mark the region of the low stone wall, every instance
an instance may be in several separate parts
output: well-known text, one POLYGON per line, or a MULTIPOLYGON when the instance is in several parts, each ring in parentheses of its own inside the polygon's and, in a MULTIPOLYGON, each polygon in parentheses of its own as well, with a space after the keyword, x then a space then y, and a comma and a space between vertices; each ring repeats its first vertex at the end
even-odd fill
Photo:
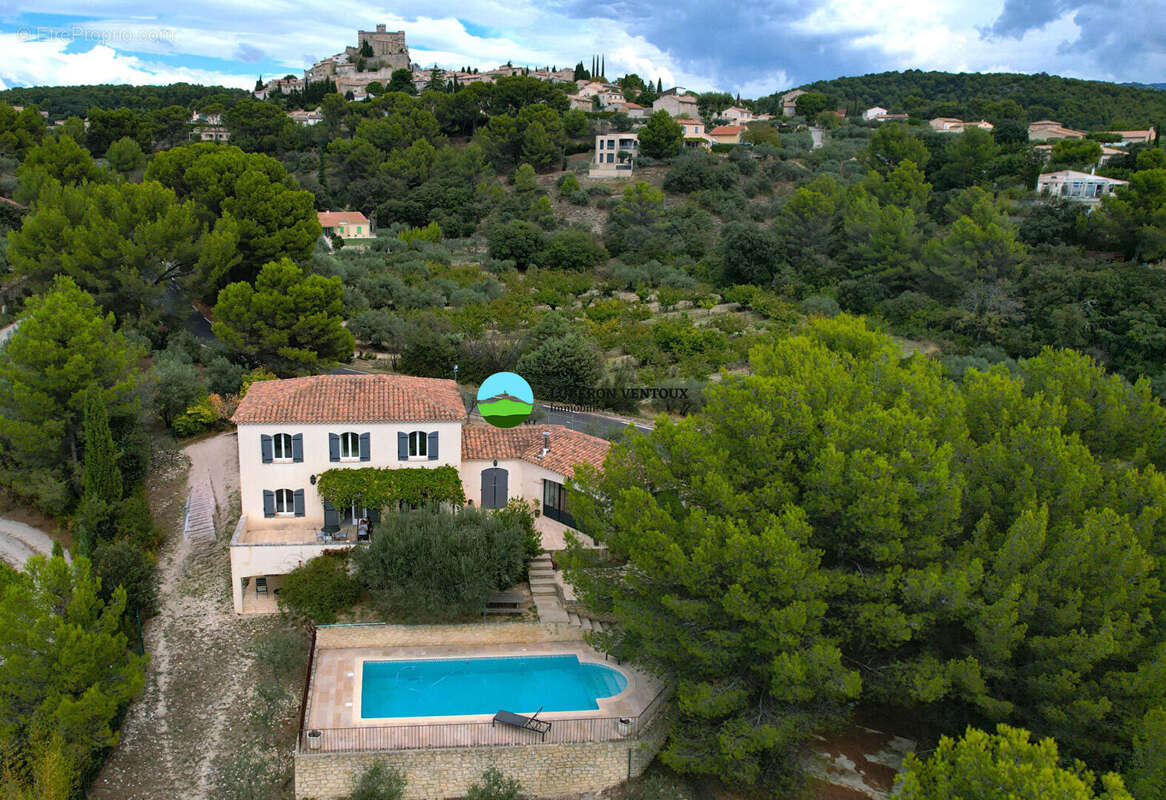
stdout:
POLYGON ((642 774, 654 757, 666 733, 665 720, 658 720, 641 737, 619 741, 573 744, 560 743, 509 746, 426 749, 377 752, 314 754, 306 751, 295 755, 295 796, 297 800, 328 800, 350 792, 355 779, 372 763, 380 761, 401 771, 406 777, 405 800, 462 797, 473 783, 480 782, 483 772, 492 767, 521 783, 525 794, 540 797, 597 792, 642 774))
POLYGON ((325 626, 317 628, 316 642, 319 649, 377 647, 422 646, 438 643, 445 645, 476 645, 508 642, 519 643, 534 643, 556 641, 576 641, 582 639, 582 629, 563 624, 547 624, 512 622, 500 622, 434 626, 423 625, 370 624, 325 626))

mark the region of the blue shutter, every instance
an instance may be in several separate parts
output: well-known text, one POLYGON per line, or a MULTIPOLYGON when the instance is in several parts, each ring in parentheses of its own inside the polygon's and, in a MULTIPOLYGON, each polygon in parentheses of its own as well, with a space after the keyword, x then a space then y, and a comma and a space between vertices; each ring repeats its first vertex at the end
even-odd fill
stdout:
POLYGON ((275 491, 265 490, 263 492, 263 512, 265 518, 270 518, 275 516, 275 491))
POLYGON ((428 455, 428 460, 438 460, 438 432, 429 432, 428 437, 427 449, 428 455))
POLYGON ((302 434, 296 434, 291 437, 293 462, 299 463, 303 463, 303 438, 302 434))
POLYGON ((359 437, 359 453, 360 461, 370 461, 370 433, 361 433, 359 437))
POLYGON ((273 443, 272 436, 268 435, 261 435, 261 453, 262 463, 272 463, 273 459, 273 443))
POLYGON ((398 432, 398 456, 399 460, 404 461, 408 460, 409 456, 409 438, 408 434, 398 432))
POLYGON ((340 446, 339 435, 330 432, 329 437, 329 458, 331 462, 339 462, 340 458, 340 446))
POLYGON ((303 517, 305 514, 305 508, 304 489, 296 489, 293 494, 293 502, 294 516, 299 517, 303 517))

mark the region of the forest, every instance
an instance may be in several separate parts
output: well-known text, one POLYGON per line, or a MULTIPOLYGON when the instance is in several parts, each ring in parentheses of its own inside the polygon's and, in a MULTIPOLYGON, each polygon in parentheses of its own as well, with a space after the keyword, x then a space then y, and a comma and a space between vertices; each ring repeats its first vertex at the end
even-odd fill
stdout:
MULTIPOLYGON (((849 109, 815 149, 804 116, 750 124, 743 145, 687 148, 679 124, 657 113, 639 130, 643 149, 630 182, 587 178, 595 133, 632 127, 623 115, 570 109, 565 87, 522 76, 463 86, 375 92, 366 102, 323 93, 320 125, 299 127, 284 113, 295 98, 258 101, 239 91, 194 86, 25 89, 0 93, 0 324, 21 320, 0 361, 0 481, 6 496, 63 522, 73 534, 76 558, 0 575, 0 593, 23 614, 0 639, 0 710, 19 723, 0 729, 5 780, 36 798, 43 777, 75 792, 99 764, 144 668, 133 648, 137 617, 154 611, 149 578, 160 540, 141 491, 153 446, 222 428, 252 381, 331 370, 338 365, 458 379, 468 390, 494 371, 516 370, 544 397, 589 388, 674 387, 689 391, 638 402, 622 391, 600 393, 615 411, 662 418, 652 436, 626 439, 577 499, 579 520, 631 573, 581 559, 574 566, 589 603, 622 621, 623 638, 605 642, 674 682, 685 723, 662 757, 676 771, 786 789, 804 736, 876 707, 913 717, 923 742, 995 728, 995 745, 1024 747, 1017 737, 1054 737, 1066 759, 1077 759, 1142 800, 1166 779, 1151 755, 1166 746, 1161 527, 1166 334, 1166 149, 1135 144, 1097 169, 1129 184, 1094 207, 1053 200, 1032 191, 1040 171, 1093 168, 1093 149, 1055 145, 1045 154, 1027 142, 1026 121, 1046 117, 1097 130, 1158 122, 1166 94, 1050 77, 904 72, 812 85, 849 109), (77 657, 71 646, 27 660, 28 632, 78 624, 99 652, 119 653, 117 671, 81 670, 73 683, 15 690, 25 669, 49 672, 77 657), (318 210, 361 210, 377 229, 365 242, 322 236, 318 210), (933 112, 993 119, 996 129, 941 135, 918 123, 933 112), (189 142, 193 112, 223 113, 231 143, 189 142), (908 125, 865 123, 854 115, 872 103, 912 113, 908 125), (187 329, 192 302, 212 321, 212 336, 187 329), (60 610, 70 597, 88 598, 76 619, 60 610)), ((921 798, 942 780, 940 765, 918 762, 912 774, 921 798)), ((712 123, 733 98, 710 92, 700 103, 712 123)), ((641 98, 645 82, 625 75, 626 92, 641 98)), ((974 736, 942 750, 954 762, 974 736)))

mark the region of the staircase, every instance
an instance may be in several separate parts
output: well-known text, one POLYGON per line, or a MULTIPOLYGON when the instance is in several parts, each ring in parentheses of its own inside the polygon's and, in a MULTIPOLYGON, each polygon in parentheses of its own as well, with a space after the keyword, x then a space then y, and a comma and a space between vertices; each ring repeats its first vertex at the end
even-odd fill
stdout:
POLYGON ((532 597, 541 621, 547 623, 564 623, 570 621, 563 607, 554 575, 554 569, 550 557, 546 555, 541 555, 530 561, 528 575, 532 597))
POLYGON ((568 618, 568 622, 571 626, 580 627, 585 631, 603 632, 607 627, 600 621, 584 614, 580 614, 573 612, 567 612, 568 618))
POLYGON ((216 531, 214 518, 215 504, 211 492, 196 488, 191 490, 187 502, 187 508, 183 532, 185 538, 197 543, 214 541, 216 537, 216 531))

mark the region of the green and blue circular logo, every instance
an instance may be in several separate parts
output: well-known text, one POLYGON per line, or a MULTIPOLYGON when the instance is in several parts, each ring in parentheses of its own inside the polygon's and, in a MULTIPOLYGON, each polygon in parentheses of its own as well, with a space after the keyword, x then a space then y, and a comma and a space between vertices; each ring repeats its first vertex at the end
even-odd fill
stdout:
POLYGON ((491 375, 481 385, 477 394, 477 406, 484 419, 495 427, 506 428, 515 427, 529 418, 533 409, 533 391, 525 379, 513 372, 499 372, 491 375))

